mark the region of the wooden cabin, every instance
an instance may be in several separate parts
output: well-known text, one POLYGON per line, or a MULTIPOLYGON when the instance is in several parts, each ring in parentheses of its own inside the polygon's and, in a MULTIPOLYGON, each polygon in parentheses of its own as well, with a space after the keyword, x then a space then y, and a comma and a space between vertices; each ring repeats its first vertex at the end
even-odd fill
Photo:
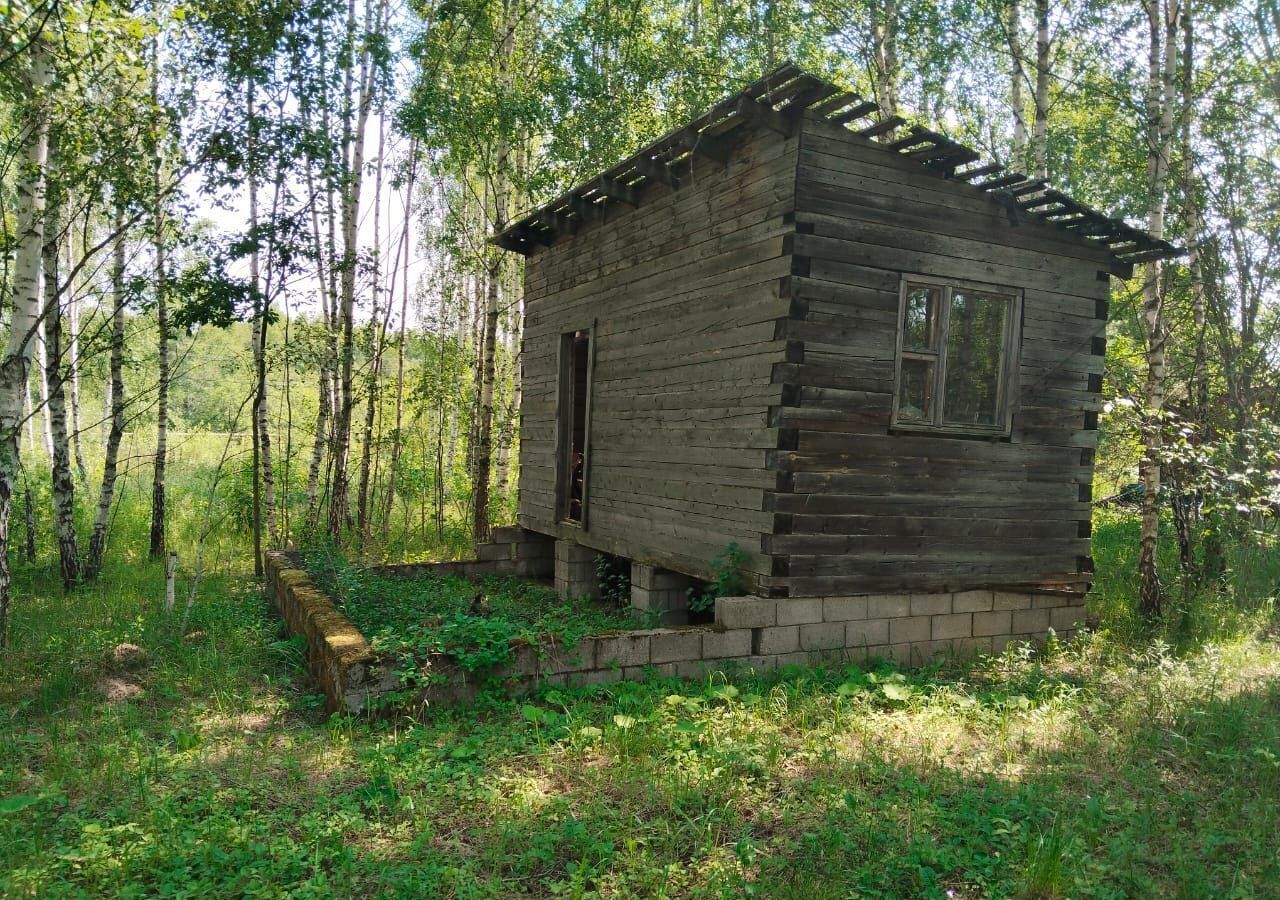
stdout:
POLYGON ((757 596, 776 599, 780 623, 786 600, 975 591, 1084 593, 1090 581, 1090 495, 1111 275, 1130 276, 1133 264, 1178 253, 1174 247, 1072 200, 1043 183, 979 160, 977 153, 932 130, 877 115, 876 105, 788 64, 495 235, 496 244, 526 256, 518 524, 555 540, 561 587, 589 578, 588 562, 598 551, 633 561, 634 585, 678 586, 678 578, 710 580, 714 560, 732 543, 746 551, 743 573, 757 596))

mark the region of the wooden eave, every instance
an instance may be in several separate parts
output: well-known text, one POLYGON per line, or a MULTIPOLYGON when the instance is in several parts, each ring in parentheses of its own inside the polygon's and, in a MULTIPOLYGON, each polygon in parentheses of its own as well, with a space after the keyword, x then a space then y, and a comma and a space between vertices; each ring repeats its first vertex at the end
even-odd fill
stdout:
POLYGON ((546 205, 530 212, 489 238, 498 247, 526 255, 553 243, 561 234, 574 234, 583 222, 602 221, 606 209, 619 204, 637 206, 643 199, 643 188, 654 181, 679 190, 682 170, 696 154, 726 165, 738 130, 749 122, 787 136, 793 133, 805 111, 847 130, 877 149, 909 159, 936 176, 968 185, 976 194, 986 194, 1030 219, 1050 225, 1084 244, 1110 252, 1113 274, 1129 278, 1136 264, 1183 255, 1184 250, 1074 200, 1041 181, 1016 172, 1008 173, 1000 163, 983 163, 978 152, 939 133, 894 116, 868 121, 881 108, 876 104, 787 63, 724 100, 689 123, 666 134, 612 168, 580 184, 546 205))

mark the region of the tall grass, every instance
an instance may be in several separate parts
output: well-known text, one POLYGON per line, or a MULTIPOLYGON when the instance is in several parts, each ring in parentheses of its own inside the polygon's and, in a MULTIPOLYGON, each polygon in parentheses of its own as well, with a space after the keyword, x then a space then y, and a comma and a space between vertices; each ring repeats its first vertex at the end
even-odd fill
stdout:
POLYGON ((1250 539, 1227 546, 1225 580, 1199 584, 1182 571, 1172 526, 1165 522, 1158 550, 1158 564, 1169 602, 1162 620, 1154 624, 1143 620, 1135 606, 1139 583, 1137 567, 1139 522, 1134 514, 1103 509, 1095 514, 1092 547, 1097 578, 1089 597, 1089 615, 1124 643, 1138 643, 1156 636, 1177 648, 1186 649, 1269 628, 1274 619, 1280 587, 1280 557, 1273 534, 1253 534, 1250 539))

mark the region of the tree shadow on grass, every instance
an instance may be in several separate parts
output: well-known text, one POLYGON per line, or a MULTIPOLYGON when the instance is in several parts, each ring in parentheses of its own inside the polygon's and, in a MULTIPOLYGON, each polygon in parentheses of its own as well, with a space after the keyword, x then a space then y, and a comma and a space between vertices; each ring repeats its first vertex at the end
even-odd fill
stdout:
POLYGON ((2 820, 30 879, 111 894, 124 882, 151 893, 176 887, 226 896, 261 887, 296 893, 459 897, 604 893, 617 896, 816 897, 1263 895, 1278 882, 1275 797, 1280 796, 1280 685, 1272 675, 1247 689, 1159 692, 1159 682, 1134 684, 1130 705, 1107 711, 1096 673, 1031 667, 1003 680, 973 680, 972 671, 911 674, 904 700, 850 685, 852 671, 793 671, 773 679, 659 680, 579 691, 545 690, 530 699, 434 713, 423 723, 336 720, 308 726, 280 709, 267 727, 245 729, 239 702, 192 734, 141 734, 123 741, 114 788, 46 802, 2 820), (939 734, 957 734, 954 748, 940 745, 939 734), (1003 739, 1015 762, 1004 764, 1003 739))
MULTIPOLYGON (((1015 776, 902 759, 892 748, 865 741, 857 754, 791 749, 770 766, 767 736, 756 743, 726 734, 709 743, 681 746, 679 722, 663 724, 668 696, 624 691, 581 701, 604 715, 620 707, 654 734, 631 739, 606 729, 600 754, 568 754, 559 761, 574 774, 545 776, 533 804, 514 803, 512 791, 498 791, 478 816, 388 853, 376 884, 386 887, 392 873, 449 872, 449 895, 485 894, 500 885, 579 886, 626 895, 814 897, 835 896, 1175 896, 1264 895, 1277 880, 1275 798, 1280 792, 1271 749, 1280 745, 1280 685, 1273 681, 1230 696, 1194 700, 1088 745, 1030 751, 1015 776), (683 765, 688 778, 672 774, 683 765)), ((793 683, 792 705, 833 708, 836 684, 805 677, 793 683)), ((719 714, 733 716, 734 703, 726 703, 719 714)))

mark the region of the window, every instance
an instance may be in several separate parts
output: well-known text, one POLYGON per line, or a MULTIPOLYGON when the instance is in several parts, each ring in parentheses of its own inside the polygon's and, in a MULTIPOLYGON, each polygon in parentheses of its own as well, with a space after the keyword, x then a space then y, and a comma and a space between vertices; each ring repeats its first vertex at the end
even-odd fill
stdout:
POLYGON ((584 329, 562 335, 560 358, 560 388, 558 412, 559 440, 558 467, 558 513, 561 520, 585 527, 589 460, 590 406, 593 329, 584 329))
POLYGON ((1014 290, 907 276, 901 288, 898 369, 892 425, 904 429, 1004 435, 1010 433, 1011 377, 1017 360, 1016 343, 1020 313, 1020 293, 1014 290))

